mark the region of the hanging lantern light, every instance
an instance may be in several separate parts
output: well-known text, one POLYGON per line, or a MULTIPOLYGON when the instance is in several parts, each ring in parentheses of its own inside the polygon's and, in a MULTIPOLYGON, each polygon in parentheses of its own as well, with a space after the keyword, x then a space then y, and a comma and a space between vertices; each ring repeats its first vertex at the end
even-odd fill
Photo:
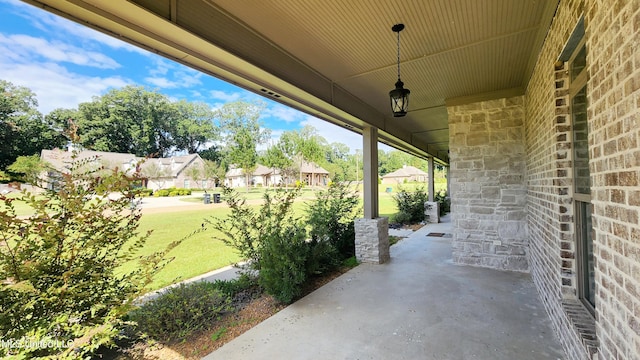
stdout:
POLYGON ((397 24, 392 27, 392 31, 397 33, 397 67, 398 79, 395 85, 395 89, 391 90, 389 93, 393 115, 395 117, 401 117, 406 115, 408 107, 410 90, 403 88, 404 84, 401 80, 400 75, 400 32, 405 28, 404 24, 397 24))

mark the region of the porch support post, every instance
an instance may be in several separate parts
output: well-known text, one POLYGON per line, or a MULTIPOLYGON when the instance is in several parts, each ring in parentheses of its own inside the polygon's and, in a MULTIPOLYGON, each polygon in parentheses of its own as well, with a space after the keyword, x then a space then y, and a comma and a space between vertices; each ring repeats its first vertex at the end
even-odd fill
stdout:
POLYGON ((355 220, 355 250, 357 260, 361 262, 375 263, 380 264, 389 261, 390 257, 389 250, 388 223, 388 217, 379 218, 378 195, 378 160, 377 156, 378 150, 377 144, 378 140, 378 128, 370 127, 363 128, 363 156, 364 214, 364 218, 355 220))
POLYGON ((434 181, 434 168, 433 157, 428 158, 428 201, 433 203, 434 199, 435 190, 434 181))
POLYGON ((363 176, 364 198, 364 218, 369 219, 373 219, 377 218, 379 214, 378 205, 378 149, 377 145, 378 139, 378 129, 373 127, 368 127, 363 130, 363 176))

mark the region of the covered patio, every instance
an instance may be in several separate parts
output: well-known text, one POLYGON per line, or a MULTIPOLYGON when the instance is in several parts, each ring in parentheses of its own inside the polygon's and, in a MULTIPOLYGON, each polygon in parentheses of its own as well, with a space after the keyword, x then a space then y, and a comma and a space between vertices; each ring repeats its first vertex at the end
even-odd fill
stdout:
MULTIPOLYGON (((615 0, 408 0, 404 1, 362 0, 347 1, 251 0, 23 0, 38 6, 332 123, 363 135, 364 217, 356 222, 356 245, 361 261, 391 264, 369 269, 380 276, 366 285, 376 289, 395 276, 398 281, 424 276, 418 266, 408 275, 389 253, 387 220, 378 214, 378 142, 429 160, 429 179, 437 163, 447 168, 452 205, 451 250, 453 263, 474 266, 465 270, 443 262, 428 271, 446 268, 460 276, 460 288, 443 287, 443 292, 474 288, 459 271, 488 278, 475 280, 490 290, 493 277, 519 278, 527 275, 496 272, 475 267, 529 273, 546 311, 536 311, 533 321, 550 319, 567 357, 573 360, 596 359, 637 359, 640 352, 640 130, 640 50, 640 2, 615 0), (409 109, 403 118, 391 115, 389 93, 400 76, 410 93, 409 109), (399 48, 392 25, 405 24, 399 48)), ((372 346, 375 333, 388 328, 374 318, 387 319, 380 307, 372 306, 364 317, 375 320, 359 330, 374 337, 361 340, 361 347, 372 346)), ((494 297, 524 310, 535 292, 533 287, 529 296, 521 297, 507 288, 494 297)), ((474 322, 460 316, 462 310, 441 316, 451 328, 464 330, 474 322)), ((507 331, 509 324, 495 316, 489 330, 507 331)), ((420 328, 427 328, 436 321, 425 313, 420 328)), ((438 309, 425 298, 421 306, 438 309)), ((370 298, 355 299, 365 304, 370 298)), ((434 195, 432 181, 427 188, 434 195)))
POLYGON ((460 266, 452 263, 450 218, 446 216, 441 224, 429 224, 392 246, 390 262, 384 265, 362 264, 268 319, 204 358, 208 360, 291 359, 381 359, 466 359, 519 360, 564 359, 564 355, 530 277, 526 274, 460 266))

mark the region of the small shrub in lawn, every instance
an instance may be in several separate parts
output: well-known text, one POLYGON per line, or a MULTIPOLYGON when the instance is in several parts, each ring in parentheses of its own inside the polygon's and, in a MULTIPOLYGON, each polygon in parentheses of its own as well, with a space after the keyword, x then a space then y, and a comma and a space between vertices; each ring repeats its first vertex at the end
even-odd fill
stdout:
POLYGON ((159 197, 164 197, 169 196, 169 190, 165 189, 160 189, 155 192, 154 196, 159 197))
POLYGON ((140 331, 157 340, 163 341, 182 340, 194 333, 211 327, 220 316, 231 310, 231 298, 220 291, 214 283, 202 282, 187 284, 181 284, 168 290, 158 298, 143 305, 129 314, 131 320, 137 323, 140 331))
POLYGON ((394 222, 402 224, 413 224, 422 222, 426 219, 425 208, 425 203, 428 199, 428 195, 423 188, 418 188, 413 192, 408 192, 404 189, 402 189, 396 194, 393 197, 398 209, 398 213, 394 217, 394 222))
POLYGON ((168 196, 171 197, 179 196, 180 193, 177 191, 172 191, 170 192, 169 192, 168 196))

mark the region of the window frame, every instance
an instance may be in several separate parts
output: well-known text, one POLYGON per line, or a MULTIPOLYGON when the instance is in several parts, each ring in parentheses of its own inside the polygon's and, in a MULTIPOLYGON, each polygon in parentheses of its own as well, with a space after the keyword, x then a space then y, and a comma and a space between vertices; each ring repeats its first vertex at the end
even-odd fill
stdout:
POLYGON ((589 259, 585 256, 588 246, 587 241, 591 241, 591 249, 593 249, 593 220, 590 221, 591 226, 589 228, 584 222, 584 217, 589 215, 584 213, 582 203, 591 208, 591 215, 593 212, 592 195, 588 194, 577 192, 576 180, 577 182, 576 167, 575 144, 576 142, 574 128, 574 97, 584 89, 586 95, 586 89, 588 77, 587 67, 585 66, 576 77, 572 79, 572 64, 583 49, 587 50, 585 36, 577 43, 568 61, 567 60, 569 75, 569 99, 571 126, 572 162, 572 187, 573 185, 572 197, 574 205, 574 229, 576 249, 576 266, 577 292, 578 298, 592 316, 595 316, 595 300, 592 304, 589 295, 595 295, 595 286, 591 287, 588 279, 589 267, 589 263, 593 264, 593 258, 589 259), (591 232, 591 234, 585 234, 585 230, 591 232))

